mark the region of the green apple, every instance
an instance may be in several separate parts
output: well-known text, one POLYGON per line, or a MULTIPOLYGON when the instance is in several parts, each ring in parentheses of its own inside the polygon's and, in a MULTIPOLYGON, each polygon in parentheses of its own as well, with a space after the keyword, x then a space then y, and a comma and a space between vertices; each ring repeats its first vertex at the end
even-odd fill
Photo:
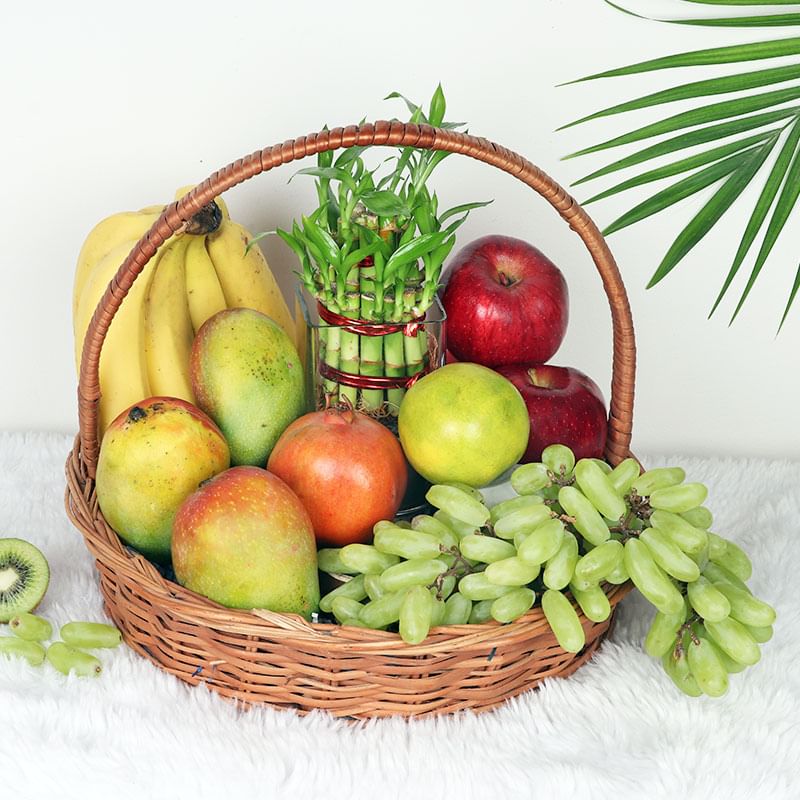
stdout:
POLYGON ((486 486, 518 461, 526 449, 530 426, 526 405, 520 393, 510 381, 491 369, 473 363, 453 363, 434 371, 417 382, 405 395, 399 413, 399 436, 408 461, 424 478, 433 483, 461 482, 475 487, 486 486))

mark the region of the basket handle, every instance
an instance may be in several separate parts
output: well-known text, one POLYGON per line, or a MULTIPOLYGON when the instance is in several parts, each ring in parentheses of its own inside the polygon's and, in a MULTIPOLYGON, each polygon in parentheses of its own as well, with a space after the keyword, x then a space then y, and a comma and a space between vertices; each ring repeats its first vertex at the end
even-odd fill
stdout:
POLYGON ((260 150, 217 171, 183 197, 167 206, 148 232, 137 242, 112 279, 92 317, 83 346, 78 389, 79 430, 82 458, 89 476, 94 479, 99 449, 97 422, 100 393, 99 366, 101 348, 112 320, 136 278, 160 246, 203 207, 226 190, 254 176, 278 166, 321 152, 358 145, 408 146, 459 153, 491 165, 519 179, 547 200, 583 241, 597 267, 610 307, 613 329, 613 358, 608 436, 605 456, 614 465, 630 454, 635 376, 635 339, 629 303, 618 267, 600 231, 585 211, 560 185, 520 155, 488 140, 459 132, 397 121, 379 121, 313 133, 260 150))

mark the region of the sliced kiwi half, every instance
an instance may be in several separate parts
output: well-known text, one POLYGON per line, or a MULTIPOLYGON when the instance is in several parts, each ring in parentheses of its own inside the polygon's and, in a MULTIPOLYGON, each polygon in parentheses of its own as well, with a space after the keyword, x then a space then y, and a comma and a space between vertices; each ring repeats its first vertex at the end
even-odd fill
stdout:
POLYGON ((6 623, 16 615, 34 610, 44 596, 48 586, 50 575, 48 563, 39 549, 24 540, 13 538, 0 538, 0 622, 6 623))

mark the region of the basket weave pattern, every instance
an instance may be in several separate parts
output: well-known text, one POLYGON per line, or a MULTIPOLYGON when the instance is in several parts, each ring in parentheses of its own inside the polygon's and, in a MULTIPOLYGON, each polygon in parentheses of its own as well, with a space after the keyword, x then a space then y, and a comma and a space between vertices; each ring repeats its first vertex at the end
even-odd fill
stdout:
MULTIPOLYGON (((492 708, 552 676, 568 676, 589 658, 607 633, 613 617, 598 625, 581 616, 587 646, 576 656, 561 649, 538 606, 514 623, 451 626, 434 629, 422 645, 408 646, 394 633, 326 624, 312 624, 294 615, 227 609, 163 578, 153 565, 124 546, 102 516, 93 486, 99 448, 97 420, 100 351, 111 321, 132 284, 157 249, 205 205, 226 190, 264 171, 319 152, 357 145, 413 146, 464 154, 512 174, 546 199, 583 241, 595 263, 609 303, 613 328, 612 382, 606 459, 614 465, 630 455, 635 363, 635 341, 629 305, 618 268, 600 232, 582 208, 557 183, 519 155, 485 139, 428 126, 381 121, 311 134, 260 150, 223 168, 165 210, 124 261, 94 313, 84 344, 78 392, 80 432, 67 462, 66 509, 96 561, 106 608, 133 650, 190 684, 204 683, 221 694, 247 704, 266 703, 306 711, 321 709, 346 717, 416 716, 492 708)), ((631 586, 606 586, 613 607, 631 586)))

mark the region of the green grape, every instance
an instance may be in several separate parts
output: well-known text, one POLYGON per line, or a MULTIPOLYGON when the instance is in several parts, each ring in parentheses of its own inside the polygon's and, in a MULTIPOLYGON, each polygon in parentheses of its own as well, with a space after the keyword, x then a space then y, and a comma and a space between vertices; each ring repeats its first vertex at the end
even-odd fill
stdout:
POLYGON ((557 519, 551 519, 536 528, 521 544, 517 552, 518 557, 530 564, 541 565, 554 556, 558 551, 564 538, 565 532, 563 521, 557 519))
POLYGON ((616 585, 620 585, 627 582, 630 578, 624 563, 624 552, 623 554, 623 558, 617 565, 614 570, 605 577, 606 582, 616 585))
POLYGON ((459 625, 468 623, 472 609, 472 601, 465 597, 459 592, 454 592, 445 602, 445 611, 444 618, 442 622, 443 625, 459 625))
MULTIPOLYGON (((372 545, 354 543, 347 545, 341 549, 340 558, 347 567, 360 573, 369 574, 367 573, 379 574, 391 566, 398 563, 399 559, 397 555, 387 553, 377 549, 372 545)), ((406 530, 402 534, 407 535, 406 530)))
POLYGON ((660 530, 675 542, 679 548, 689 555, 700 553, 707 545, 708 541, 707 533, 703 530, 696 528, 678 515, 667 511, 658 510, 652 513, 649 520, 652 527, 660 530))
POLYGON ((683 513, 680 516, 695 527, 705 530, 709 529, 713 523, 713 517, 709 509, 704 506, 700 506, 683 513))
POLYGON ((441 552, 440 542, 435 536, 421 531, 407 530, 394 526, 390 528, 384 528, 375 533, 374 540, 374 546, 379 552, 408 559, 429 559, 438 557, 441 552))
POLYGON ((513 543, 517 551, 518 551, 521 545, 530 535, 531 531, 520 531, 514 535, 513 543))
POLYGON ((698 638, 696 642, 692 641, 688 644, 687 657, 689 668, 699 687, 707 695, 713 697, 720 697, 727 692, 729 683, 727 671, 716 654, 714 646, 704 638, 698 638))
POLYGON ((637 539, 629 539, 624 546, 624 560, 625 566, 634 584, 650 603, 664 614, 677 614, 683 606, 683 597, 668 577, 655 562, 645 544, 637 539))
POLYGON ((517 468, 511 474, 510 481, 513 489, 519 495, 524 495, 536 496, 535 493, 547 487, 551 483, 547 466, 542 463, 528 463, 517 468))
POLYGON ((399 633, 404 642, 408 644, 420 644, 427 636, 431 626, 431 619, 433 608, 433 598, 428 590, 422 586, 415 586, 406 592, 399 614, 399 633))
POLYGON ((59 671, 66 675, 73 671, 80 677, 85 677, 89 676, 96 677, 102 672, 101 662, 94 656, 72 647, 63 642, 59 641, 50 645, 46 653, 46 657, 49 663, 59 671))
POLYGON ((432 591, 431 589, 433 601, 431 615, 431 628, 436 628, 443 624, 445 612, 445 601, 436 597, 433 589, 432 591))
POLYGON ((459 537, 446 525, 441 521, 429 515, 417 515, 412 520, 412 529, 424 532, 436 537, 440 544, 447 549, 454 547, 458 544, 459 537))
POLYGON ((544 585, 548 588, 558 590, 565 588, 573 577, 574 571, 579 558, 579 549, 576 537, 570 531, 565 531, 559 550, 553 556, 547 560, 543 575, 544 585))
POLYGON ((730 540, 724 540, 726 545, 724 553, 712 559, 717 564, 727 569, 743 581, 747 581, 752 576, 752 564, 749 558, 740 547, 730 540))
POLYGON ((538 495, 528 495, 516 497, 503 501, 494 505, 490 510, 490 521, 493 525, 500 519, 516 511, 541 507, 544 503, 544 497, 538 495))
POLYGON ((553 516, 548 506, 541 503, 524 508, 515 510, 499 518, 494 525, 494 534, 503 539, 511 539, 518 533, 524 531, 530 532, 553 516))
POLYGON ((581 492, 573 486, 563 486, 558 493, 558 501, 568 515, 575 519, 574 527, 588 542, 596 546, 609 539, 610 532, 601 515, 581 492))
POLYGON ((433 582, 437 577, 448 569, 447 564, 439 559, 411 559, 397 564, 384 571, 380 577, 381 586, 385 592, 394 592, 409 588, 416 585, 427 585, 433 582))
POLYGON ((588 591, 594 587, 600 585, 598 583, 583 579, 573 576, 569 584, 569 586, 576 588, 581 591, 588 591))
POLYGON ((333 599, 331 605, 331 609, 334 616, 341 624, 348 624, 353 620, 358 620, 360 617, 360 613, 364 606, 357 601, 347 597, 340 596, 333 599))
POLYGON ((724 582, 714 585, 715 589, 727 598, 730 605, 730 616, 745 625, 763 628, 772 626, 776 618, 775 610, 768 604, 760 600, 749 593, 724 582))
POLYGON ((709 561, 709 547, 707 544, 699 553, 686 554, 689 559, 696 565, 701 573, 709 561))
POLYGON ((376 574, 365 574, 363 578, 366 595, 370 600, 375 600, 387 593, 383 587, 381 581, 381 576, 376 574))
POLYGON ((741 664, 730 657, 720 648, 716 644, 702 625, 696 625, 695 630, 698 637, 705 639, 714 650, 718 658, 728 674, 735 674, 744 671, 747 665, 741 664))
POLYGON ((484 573, 490 582, 497 585, 519 587, 530 583, 538 577, 541 566, 529 564, 516 556, 489 563, 484 573))
POLYGON ((683 513, 702 504, 706 499, 708 492, 707 488, 702 483, 687 483, 679 485, 658 489, 650 493, 648 501, 651 508, 668 511, 677 514, 683 513))
POLYGON ((357 574, 358 570, 353 570, 347 567, 342 561, 340 556, 341 552, 341 548, 323 548, 318 551, 318 569, 323 572, 331 574, 357 574))
POLYGON ((724 555, 727 549, 727 540, 709 531, 707 532, 708 544, 708 555, 709 559, 714 560, 724 555))
POLYGON ((727 583, 747 593, 751 593, 745 582, 728 570, 713 561, 709 561, 701 571, 702 575, 714 584, 721 583, 727 583))
POLYGON ((360 613, 360 620, 370 628, 379 629, 398 621, 402 604, 408 590, 403 590, 396 592, 388 593, 377 599, 371 601, 363 606, 360 613))
POLYGON ((332 613, 332 603, 335 598, 340 596, 349 598, 358 601, 365 599, 367 595, 365 587, 365 576, 360 574, 343 583, 321 598, 319 604, 320 610, 327 613, 332 613))
MULTIPOLYGON (((623 496, 628 493, 634 481, 639 477, 641 472, 639 463, 634 458, 626 458, 610 471, 604 470, 600 467, 606 474, 607 479, 613 489, 618 495, 623 496)), ((606 463, 595 459, 589 460, 598 465, 606 463)))
POLYGON ((768 642, 773 636, 773 626, 757 626, 745 625, 746 629, 757 643, 762 644, 768 642))
POLYGON ((685 582, 696 581, 700 575, 700 567, 688 556, 662 531, 656 528, 650 528, 643 531, 639 537, 640 541, 644 542, 655 562, 667 573, 678 580, 685 582))
POLYGON ((703 693, 692 675, 686 655, 682 655, 676 659, 673 651, 669 651, 662 657, 662 665, 666 673, 677 687, 685 694, 691 697, 700 697, 703 693))
POLYGON ((571 474, 575 465, 575 458, 571 449, 565 445, 559 444, 552 444, 542 451, 541 461, 555 476, 565 478, 571 474))
POLYGON ((503 586, 499 586, 490 582, 488 578, 484 572, 476 572, 464 576, 459 582, 458 588, 461 594, 471 600, 476 601, 495 599, 511 591, 513 587, 503 586))
POLYGON ((610 540, 597 546, 580 558, 575 566, 574 575, 578 580, 595 584, 604 578, 608 573, 612 571, 623 557, 623 546, 619 541, 610 540))
POLYGON ((23 613, 12 618, 8 623, 11 630, 18 638, 30 641, 43 641, 50 638, 52 634, 52 627, 49 621, 31 613, 23 613))
POLYGON ((714 622, 705 619, 705 627, 713 641, 735 661, 749 666, 757 663, 760 658, 760 650, 758 644, 745 626, 733 619, 728 617, 720 621, 714 622))
POLYGON ((591 586, 587 589, 581 589, 570 583, 570 590, 587 618, 594 622, 602 622, 609 618, 611 611, 610 603, 607 596, 600 586, 596 585, 591 586))
POLYGON ((491 608, 494 601, 493 599, 488 599, 473 603, 468 622, 470 624, 480 624, 492 619, 491 614, 491 608))
POLYGON ((517 619, 527 612, 533 605, 535 601, 535 593, 532 589, 526 588, 518 588, 494 600, 491 606, 490 611, 491 616, 498 622, 503 623, 509 623, 517 619))
POLYGON ((457 519, 448 513, 438 509, 433 515, 434 519, 438 520, 448 527, 459 539, 466 535, 477 532, 479 526, 475 526, 457 519))
POLYGON ((575 466, 575 476, 578 486, 585 496, 604 518, 618 520, 627 513, 627 507, 625 502, 616 492, 609 479, 597 465, 588 459, 581 459, 575 466))
POLYGON ((472 534, 461 539, 459 546, 462 555, 467 558, 489 564, 493 562, 512 557, 516 554, 516 550, 512 543, 494 537, 477 534, 472 534))
POLYGON ((610 464, 602 459, 598 458, 589 458, 588 460, 596 464, 602 470, 604 474, 608 475, 612 472, 612 468, 610 464))
POLYGON ((32 666, 39 666, 45 661, 45 649, 39 642, 31 640, 26 640, 16 637, 0 637, 0 655, 13 656, 24 658, 32 666))
POLYGON ((464 483, 454 481, 450 481, 442 485, 454 487, 464 492, 472 497, 480 503, 484 503, 484 498, 481 492, 476 488, 464 483))
POLYGON ((677 614, 667 615, 657 611, 646 636, 644 644, 645 651, 654 658, 661 658, 674 648, 679 631, 686 620, 688 610, 685 602, 683 607, 677 614))
POLYGON ((446 512, 452 516, 479 528, 486 524, 490 518, 490 511, 484 504, 465 492, 455 487, 441 484, 433 484, 425 495, 427 501, 432 505, 446 512))
POLYGON ((637 494, 644 497, 648 496, 654 491, 659 489, 673 486, 682 483, 685 478, 685 471, 679 467, 669 467, 665 468, 657 468, 646 471, 639 476, 632 484, 632 489, 637 494))
POLYGON ((547 589, 542 595, 541 603, 544 614, 559 644, 566 652, 578 653, 585 646, 585 634, 577 613, 567 597, 558 590, 547 589))
POLYGON ((84 649, 111 648, 117 647, 122 641, 122 634, 116 627, 102 623, 86 622, 70 622, 61 627, 60 634, 63 641, 70 646, 84 649))
POLYGON ((457 578, 453 575, 446 575, 441 581, 441 588, 437 591, 437 595, 440 599, 445 600, 452 594, 456 586, 457 578))

